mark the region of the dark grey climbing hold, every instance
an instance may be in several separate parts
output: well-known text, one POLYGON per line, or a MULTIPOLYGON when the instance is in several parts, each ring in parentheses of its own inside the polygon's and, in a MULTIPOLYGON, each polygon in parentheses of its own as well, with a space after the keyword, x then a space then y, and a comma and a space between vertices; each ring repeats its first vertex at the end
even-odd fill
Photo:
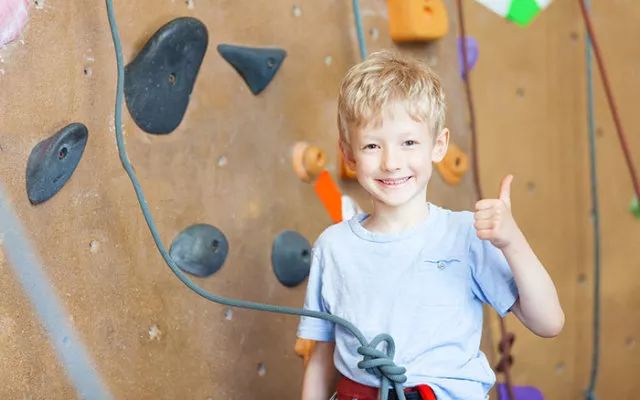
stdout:
POLYGON ((28 159, 26 175, 26 187, 29 200, 33 205, 41 203, 51 198, 64 186, 75 170, 83 154, 88 137, 88 131, 86 126, 80 123, 74 123, 67 126, 52 136, 38 143, 33 149, 28 159))
POLYGON ((225 261, 228 253, 228 243, 226 238, 220 230, 213 226, 206 224, 196 224, 190 226, 181 232, 174 240, 170 249, 170 255, 181 270, 199 277, 206 277, 216 272, 221 268, 225 261))
POLYGON ((278 48, 262 48, 244 47, 225 44, 220 44, 217 48, 222 57, 233 66, 242 77, 254 95, 258 94, 266 88, 273 78, 281 65, 286 55, 286 51, 278 48))
POLYGON ((284 286, 291 287, 296 286, 305 280, 309 273, 311 261, 311 248, 309 243, 303 236, 296 232, 292 231, 285 231, 276 237, 273 243, 271 258, 273 270, 277 278, 284 286))
POLYGON ((137 125, 146 132, 156 134, 166 134, 172 132, 181 122, 186 111, 191 93, 208 44, 208 33, 205 25, 196 19, 186 17, 176 19, 166 24, 156 32, 132 62, 126 66, 124 90, 128 109, 137 125))

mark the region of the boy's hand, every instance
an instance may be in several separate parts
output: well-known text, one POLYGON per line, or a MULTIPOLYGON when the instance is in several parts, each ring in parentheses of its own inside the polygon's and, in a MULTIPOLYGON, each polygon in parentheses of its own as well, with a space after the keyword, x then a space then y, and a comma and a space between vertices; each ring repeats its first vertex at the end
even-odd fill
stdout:
POLYGON ((474 226, 480 239, 489 240, 497 248, 503 249, 512 243, 521 233, 511 213, 510 188, 513 177, 511 174, 502 179, 499 197, 496 199, 484 199, 477 202, 475 206, 476 210, 474 217, 475 221, 474 226))

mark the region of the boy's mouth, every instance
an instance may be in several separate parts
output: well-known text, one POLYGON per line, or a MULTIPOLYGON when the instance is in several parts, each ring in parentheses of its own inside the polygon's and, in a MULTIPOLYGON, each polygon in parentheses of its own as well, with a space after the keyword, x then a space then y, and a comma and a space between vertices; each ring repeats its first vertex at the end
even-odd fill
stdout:
POLYGON ((377 179, 375 180, 385 186, 391 186, 391 187, 395 186, 399 186, 405 183, 410 179, 411 179, 411 176, 406 177, 390 179, 377 179))

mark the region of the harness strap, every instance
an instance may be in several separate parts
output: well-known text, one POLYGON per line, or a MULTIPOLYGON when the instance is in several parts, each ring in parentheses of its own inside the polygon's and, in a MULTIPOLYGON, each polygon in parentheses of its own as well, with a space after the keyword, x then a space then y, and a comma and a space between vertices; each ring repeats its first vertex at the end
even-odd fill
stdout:
MULTIPOLYGON (((337 385, 337 400, 379 400, 379 388, 361 384, 342 375, 337 385)), ((404 393, 407 400, 437 400, 435 394, 430 386, 426 384, 423 384, 412 387, 404 388, 404 393)), ((389 399, 393 400, 398 398, 394 390, 390 390, 389 399)))

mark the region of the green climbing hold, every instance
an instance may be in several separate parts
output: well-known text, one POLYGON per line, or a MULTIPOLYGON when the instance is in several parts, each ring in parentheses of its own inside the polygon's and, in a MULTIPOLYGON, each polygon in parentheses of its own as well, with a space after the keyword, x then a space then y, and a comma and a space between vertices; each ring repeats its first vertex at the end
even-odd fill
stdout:
POLYGON ((638 219, 640 219, 640 202, 637 197, 634 197, 632 200, 630 207, 630 210, 633 215, 638 219))
POLYGON ((548 6, 551 0, 477 0, 477 1, 508 20, 513 22, 521 26, 527 26, 542 10, 548 6))
POLYGON ((514 22, 519 25, 524 26, 530 23, 540 11, 541 7, 536 0, 519 0, 512 2, 506 17, 509 20, 514 22))

